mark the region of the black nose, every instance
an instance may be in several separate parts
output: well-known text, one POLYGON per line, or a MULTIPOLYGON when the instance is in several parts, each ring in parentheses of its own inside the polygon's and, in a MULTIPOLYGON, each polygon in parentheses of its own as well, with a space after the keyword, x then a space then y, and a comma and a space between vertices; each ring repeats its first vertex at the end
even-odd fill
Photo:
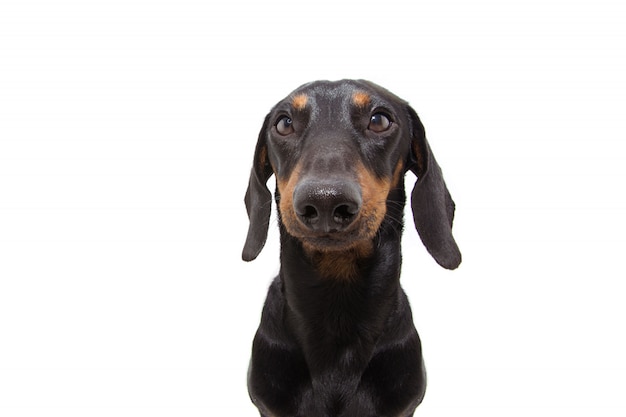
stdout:
POLYGON ((301 221, 312 230, 327 233, 341 231, 353 222, 360 209, 362 201, 360 189, 356 183, 337 181, 305 181, 295 187, 293 199, 294 209, 301 221))

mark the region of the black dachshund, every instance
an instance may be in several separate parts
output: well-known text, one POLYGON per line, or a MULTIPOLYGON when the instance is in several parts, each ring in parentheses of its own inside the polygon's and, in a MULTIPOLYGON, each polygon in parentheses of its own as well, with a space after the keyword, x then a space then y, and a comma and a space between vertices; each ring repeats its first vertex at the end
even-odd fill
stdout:
POLYGON ((281 242, 281 268, 268 293, 259 328, 254 339, 248 381, 250 397, 263 417, 409 417, 422 400, 426 384, 420 341, 413 323, 411 309, 399 282, 401 263, 401 238, 405 200, 404 175, 409 169, 418 176, 410 198, 416 228, 427 250, 442 267, 454 270, 460 263, 461 255, 451 231, 455 207, 425 136, 424 128, 416 113, 406 102, 371 82, 344 80, 336 82, 320 81, 304 85, 276 105, 266 117, 258 139, 245 201, 250 223, 242 258, 247 261, 255 259, 265 245, 271 210, 271 194, 265 183, 273 173, 277 178, 276 194, 281 242))

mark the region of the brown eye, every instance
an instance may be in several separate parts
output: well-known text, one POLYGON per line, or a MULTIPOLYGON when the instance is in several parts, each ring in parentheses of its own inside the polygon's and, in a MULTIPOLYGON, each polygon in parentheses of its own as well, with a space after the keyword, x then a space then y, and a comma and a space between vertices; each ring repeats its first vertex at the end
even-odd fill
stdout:
POLYGON ((381 113, 376 113, 371 116, 369 124, 368 129, 376 133, 380 133, 388 130, 391 125, 391 121, 389 119, 385 114, 381 113))
POLYGON ((284 136, 288 135, 294 132, 293 123, 292 119, 286 116, 282 116, 278 121, 276 125, 276 129, 278 133, 284 136))

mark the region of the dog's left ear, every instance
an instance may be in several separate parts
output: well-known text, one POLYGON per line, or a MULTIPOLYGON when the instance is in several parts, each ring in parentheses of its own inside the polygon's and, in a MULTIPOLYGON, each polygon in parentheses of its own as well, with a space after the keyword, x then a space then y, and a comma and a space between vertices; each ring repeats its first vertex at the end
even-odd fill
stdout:
POLYGON ((441 170, 435 159, 425 136, 425 130, 415 111, 407 105, 412 130, 411 135, 411 164, 410 169, 418 177, 411 195, 411 204, 415 226, 424 245, 439 265, 447 269, 456 269, 461 262, 461 254, 452 234, 452 227, 455 209, 455 205, 445 184, 441 170))
POLYGON ((253 260, 258 256, 265 244, 267 237, 271 212, 271 204, 272 196, 266 184, 273 172, 268 158, 266 137, 269 123, 269 113, 265 119, 259 135, 255 151, 253 165, 250 175, 248 187, 244 199, 250 223, 246 240, 242 254, 242 260, 247 261, 253 260))

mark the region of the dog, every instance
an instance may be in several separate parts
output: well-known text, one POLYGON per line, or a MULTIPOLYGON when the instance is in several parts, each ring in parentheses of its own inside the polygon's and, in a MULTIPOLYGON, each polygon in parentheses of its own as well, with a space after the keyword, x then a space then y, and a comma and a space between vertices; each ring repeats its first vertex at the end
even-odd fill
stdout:
POLYGON ((276 179, 275 202, 277 206, 281 248, 279 273, 270 286, 253 345, 248 377, 249 396, 262 417, 411 417, 424 397, 426 382, 420 339, 413 323, 411 309, 399 282, 401 263, 401 239, 405 201, 404 174, 410 170, 418 177, 411 194, 411 206, 416 229, 428 252, 443 268, 454 269, 461 263, 461 254, 452 233, 455 206, 425 135, 425 130, 415 111, 406 102, 380 86, 365 80, 317 81, 303 85, 273 107, 265 119, 259 135, 245 199, 249 228, 242 255, 243 260, 252 261, 258 256, 266 241, 273 197, 266 184, 273 174, 276 179))

